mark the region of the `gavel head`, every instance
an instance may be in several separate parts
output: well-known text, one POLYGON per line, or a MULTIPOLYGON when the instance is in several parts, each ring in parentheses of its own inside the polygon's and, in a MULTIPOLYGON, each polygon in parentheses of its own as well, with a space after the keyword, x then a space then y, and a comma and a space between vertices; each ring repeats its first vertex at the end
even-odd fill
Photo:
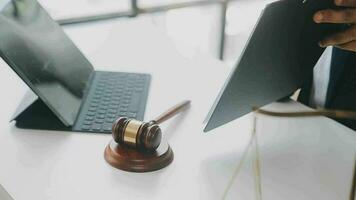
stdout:
POLYGON ((112 128, 112 134, 115 141, 120 145, 127 147, 136 149, 142 151, 146 151, 151 152, 157 149, 161 143, 162 135, 161 129, 155 121, 150 121, 148 123, 122 117, 117 119, 112 128))

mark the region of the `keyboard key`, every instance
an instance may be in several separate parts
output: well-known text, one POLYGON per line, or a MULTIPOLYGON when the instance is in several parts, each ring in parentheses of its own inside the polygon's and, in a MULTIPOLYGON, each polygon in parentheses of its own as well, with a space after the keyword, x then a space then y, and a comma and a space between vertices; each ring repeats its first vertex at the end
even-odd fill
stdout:
POLYGON ((124 110, 128 109, 128 105, 126 103, 125 105, 123 101, 119 103, 122 103, 119 105, 119 109, 124 109, 124 110))
POLYGON ((117 116, 125 116, 126 118, 127 110, 120 110, 117 114, 117 116))
POLYGON ((112 124, 110 123, 106 123, 102 126, 104 131, 111 131, 112 129, 112 124))
POLYGON ((105 118, 113 118, 117 115, 114 114, 107 114, 105 118))
POLYGON ((110 109, 116 109, 120 106, 117 104, 113 104, 111 101, 108 107, 110 109))
POLYGON ((128 112, 127 117, 131 118, 135 118, 136 117, 136 113, 129 113, 128 112))
POLYGON ((98 107, 100 105, 97 103, 92 103, 91 102, 90 107, 98 107))
POLYGON ((108 103, 104 103, 98 108, 101 110, 105 112, 106 112, 106 111, 108 108, 108 103))
POLYGON ((126 112, 122 112, 117 114, 121 117, 127 117, 127 113, 126 112))
POLYGON ((95 116, 95 113, 93 112, 89 112, 85 115, 90 116, 95 116))
POLYGON ((96 118, 95 123, 100 124, 104 123, 104 119, 97 119, 96 118))
POLYGON ((90 107, 88 110, 92 112, 95 112, 97 109, 97 107, 90 107))
POLYGON ((84 125, 80 127, 82 128, 80 129, 85 130, 90 130, 90 126, 84 125))
POLYGON ((116 100, 118 99, 113 98, 112 100, 111 98, 111 105, 118 107, 120 104, 120 99, 116 100))
POLYGON ((102 125, 100 124, 94 124, 94 126, 93 124, 91 128, 95 131, 100 131, 102 127, 102 125))
POLYGON ((121 97, 120 96, 116 96, 111 98, 111 102, 116 101, 120 101, 121 99, 121 97))
POLYGON ((107 123, 114 123, 116 119, 117 118, 106 118, 105 121, 107 123))
POLYGON ((107 112, 110 114, 114 114, 113 115, 117 113, 117 110, 115 109, 111 109, 107 112))
POLYGON ((97 88, 97 91, 93 94, 97 97, 99 97, 103 95, 102 89, 103 90, 102 88, 97 88), (101 91, 98 91, 99 90, 101 91))
POLYGON ((105 119, 105 115, 101 114, 101 115, 96 116, 97 119, 105 119))
POLYGON ((101 115, 105 114, 106 112, 106 110, 99 110, 97 113, 101 115))
POLYGON ((93 121, 94 120, 94 116, 87 116, 86 115, 85 120, 89 121, 93 121))
POLYGON ((86 125, 92 125, 92 121, 84 121, 83 124, 86 125))

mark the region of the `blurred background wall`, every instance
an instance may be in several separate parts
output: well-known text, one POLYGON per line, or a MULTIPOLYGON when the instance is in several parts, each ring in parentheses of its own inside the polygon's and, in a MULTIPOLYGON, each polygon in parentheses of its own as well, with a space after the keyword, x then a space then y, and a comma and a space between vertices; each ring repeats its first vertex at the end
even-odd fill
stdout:
MULTIPOLYGON (((48 10, 52 17, 58 21, 62 26, 71 26, 86 23, 99 23, 104 20, 108 20, 115 19, 129 21, 133 24, 130 28, 134 31, 141 31, 142 23, 147 24, 165 33, 172 41, 179 52, 184 56, 190 58, 201 55, 210 56, 225 62, 234 63, 236 62, 261 11, 267 4, 274 0, 59 0, 39 0, 42 5, 48 10)), ((128 39, 135 43, 135 38, 127 38, 128 39)))

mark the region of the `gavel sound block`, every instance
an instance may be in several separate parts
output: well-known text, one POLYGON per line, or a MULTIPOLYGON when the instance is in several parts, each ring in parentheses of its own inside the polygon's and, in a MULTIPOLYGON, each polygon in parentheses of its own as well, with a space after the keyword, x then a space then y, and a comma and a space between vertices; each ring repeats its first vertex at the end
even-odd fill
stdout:
POLYGON ((147 172, 159 170, 169 165, 173 160, 174 156, 173 152, 165 138, 162 136, 162 132, 159 126, 159 124, 169 119, 177 114, 190 105, 190 101, 185 101, 170 109, 156 119, 147 123, 127 118, 120 118, 113 124, 112 131, 113 139, 107 147, 106 147, 104 155, 106 161, 112 166, 119 169, 131 172, 147 172))

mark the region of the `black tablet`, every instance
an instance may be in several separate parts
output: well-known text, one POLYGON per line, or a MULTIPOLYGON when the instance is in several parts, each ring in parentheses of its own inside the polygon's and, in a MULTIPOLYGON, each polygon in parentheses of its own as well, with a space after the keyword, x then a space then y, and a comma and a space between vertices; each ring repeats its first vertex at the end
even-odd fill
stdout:
POLYGON ((329 34, 339 31, 345 27, 341 24, 316 24, 313 20, 313 16, 316 11, 328 8, 337 8, 334 4, 333 0, 282 0, 270 4, 264 9, 246 46, 235 68, 232 72, 216 101, 208 117, 208 123, 203 131, 208 131, 224 124, 251 112, 252 107, 259 107, 275 101, 292 93, 296 90, 301 87, 305 80, 312 75, 314 66, 317 62, 324 50, 325 49, 319 47, 318 42, 329 34))

